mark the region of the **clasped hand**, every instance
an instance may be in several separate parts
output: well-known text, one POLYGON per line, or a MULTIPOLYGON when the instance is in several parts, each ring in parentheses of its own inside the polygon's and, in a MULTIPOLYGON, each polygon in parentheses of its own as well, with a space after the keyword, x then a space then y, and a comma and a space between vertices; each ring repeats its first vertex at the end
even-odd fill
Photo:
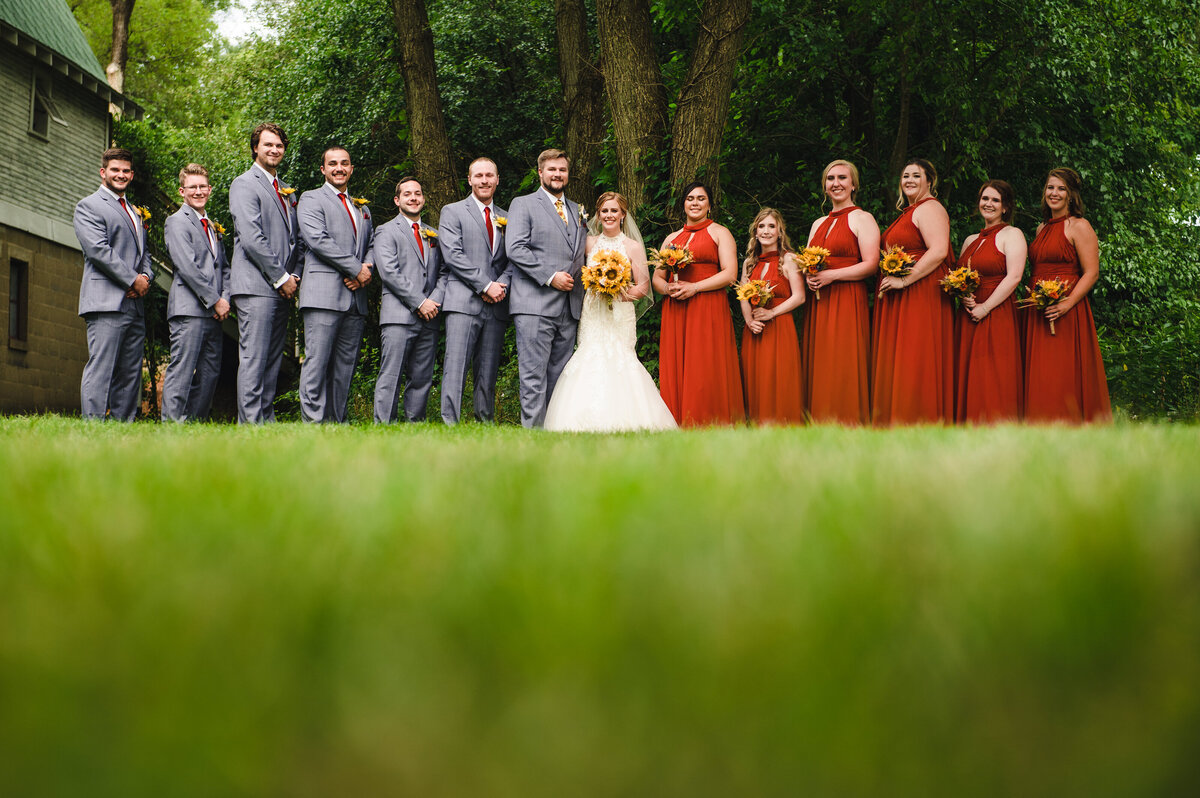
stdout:
POLYGON ((667 293, 670 298, 682 301, 692 298, 698 291, 695 284, 691 282, 681 281, 671 281, 667 287, 667 293))
POLYGON ((367 263, 363 263, 359 273, 355 278, 343 278, 344 285, 351 291, 356 291, 365 286, 372 280, 372 273, 371 269, 373 264, 367 263))

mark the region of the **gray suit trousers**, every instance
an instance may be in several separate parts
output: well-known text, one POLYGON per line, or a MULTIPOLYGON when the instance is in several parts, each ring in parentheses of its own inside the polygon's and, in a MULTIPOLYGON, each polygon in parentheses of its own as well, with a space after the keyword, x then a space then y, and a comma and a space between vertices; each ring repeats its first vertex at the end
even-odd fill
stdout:
POLYGON ((418 322, 412 325, 388 324, 380 326, 382 348, 381 363, 374 396, 374 415, 376 423, 394 423, 398 417, 399 389, 402 376, 407 373, 408 383, 404 393, 404 408, 406 421, 416 422, 425 421, 431 387, 441 323, 436 319, 431 322, 418 322))
POLYGON ((220 370, 222 355, 222 336, 220 322, 211 317, 179 316, 169 319, 170 341, 170 359, 165 373, 162 395, 162 420, 180 422, 206 420, 210 412, 220 370))
POLYGON ((520 387, 521 421, 525 428, 539 428, 543 426, 548 402, 560 375, 574 351, 578 321, 572 317, 569 303, 564 303, 564 309, 557 318, 527 314, 512 314, 516 335, 520 387))
POLYGON ((129 422, 134 421, 141 385, 143 352, 146 329, 144 316, 128 301, 123 310, 115 312, 94 312, 85 314, 89 357, 83 371, 81 383, 81 405, 83 418, 104 420, 109 411, 112 419, 129 422))
POLYGON ((441 394, 441 413, 443 421, 449 425, 457 424, 461 416, 462 395, 468 368, 473 366, 473 408, 476 419, 489 422, 495 419, 495 392, 507 321, 494 318, 490 313, 478 314, 447 312, 443 316, 445 320, 446 349, 441 394))
POLYGON ((235 295, 233 299, 238 318, 239 336, 239 367, 237 379, 238 423, 270 423, 275 421, 273 404, 276 394, 277 380, 282 360, 289 306, 288 302, 279 296, 235 295))
POLYGON ((366 317, 353 308, 348 312, 314 308, 302 309, 305 339, 305 357, 301 372, 299 392, 302 416, 305 422, 346 422, 349 392, 361 344, 366 317))

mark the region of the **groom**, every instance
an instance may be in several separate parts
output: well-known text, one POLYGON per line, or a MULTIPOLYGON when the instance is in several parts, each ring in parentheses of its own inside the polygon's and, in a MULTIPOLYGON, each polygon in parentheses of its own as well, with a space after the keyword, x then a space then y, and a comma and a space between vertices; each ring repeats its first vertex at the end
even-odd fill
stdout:
POLYGON ((587 231, 579 207, 563 195, 569 176, 569 159, 564 151, 549 148, 539 155, 537 169, 541 185, 534 193, 515 198, 510 206, 506 236, 507 257, 514 267, 509 307, 516 334, 522 425, 527 428, 543 426, 547 405, 556 383, 574 348, 583 295, 580 273, 584 260, 587 231))

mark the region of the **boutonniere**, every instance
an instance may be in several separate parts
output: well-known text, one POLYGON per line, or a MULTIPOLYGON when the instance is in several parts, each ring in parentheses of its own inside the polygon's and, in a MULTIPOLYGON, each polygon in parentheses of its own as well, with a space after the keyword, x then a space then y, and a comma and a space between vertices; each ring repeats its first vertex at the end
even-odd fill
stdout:
POLYGON ((581 224, 586 225, 590 217, 581 205, 579 208, 579 217, 581 224))
POLYGON ((356 197, 352 197, 351 200, 355 205, 361 208, 369 203, 369 200, 366 198, 356 197))
POLYGON ((502 216, 494 216, 494 222, 496 226, 503 229, 507 226, 508 222, 507 218, 502 216))
POLYGON ((151 213, 147 207, 134 205, 132 206, 145 225, 151 219, 151 213))
POLYGON ((437 242, 438 234, 436 230, 431 228, 422 228, 421 231, 422 236, 426 239, 430 246, 436 246, 437 242))
POLYGON ((223 237, 226 231, 224 227, 214 220, 210 219, 210 223, 213 229, 217 234, 219 236, 223 237))
POLYGON ((289 196, 295 193, 296 189, 292 187, 284 187, 279 189, 279 193, 284 196, 289 196))

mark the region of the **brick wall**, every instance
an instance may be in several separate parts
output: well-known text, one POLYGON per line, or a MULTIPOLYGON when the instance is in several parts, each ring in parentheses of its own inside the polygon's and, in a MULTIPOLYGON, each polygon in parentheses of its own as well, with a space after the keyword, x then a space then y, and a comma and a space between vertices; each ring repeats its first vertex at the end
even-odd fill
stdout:
POLYGON ((82 268, 80 252, 0 224, 0 337, 0 412, 62 411, 78 413, 81 374, 87 358, 86 329, 84 322, 76 313, 82 268), (8 346, 10 263, 14 258, 28 263, 28 325, 24 351, 8 346))

